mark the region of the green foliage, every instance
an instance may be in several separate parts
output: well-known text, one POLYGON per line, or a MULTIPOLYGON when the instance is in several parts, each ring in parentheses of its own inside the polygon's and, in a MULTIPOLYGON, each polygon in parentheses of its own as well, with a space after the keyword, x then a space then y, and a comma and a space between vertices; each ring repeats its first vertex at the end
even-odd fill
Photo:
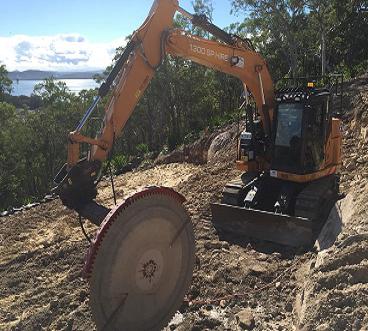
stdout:
POLYGON ((149 148, 147 144, 143 143, 141 143, 136 146, 136 149, 138 153, 138 155, 143 156, 149 152, 149 148))
MULTIPOLYGON (((9 123, 10 119, 15 115, 15 106, 7 103, 5 102, 0 102, 0 122, 5 126, 9 123)), ((0 130, 0 133, 5 131, 0 130)))
POLYGON ((0 175, 0 186, 1 190, 0 209, 28 202, 34 198, 42 196, 50 190, 52 183, 52 179, 66 159, 66 140, 68 132, 72 130, 80 118, 84 110, 84 106, 79 97, 71 93, 64 84, 57 84, 52 80, 47 80, 35 87, 35 93, 41 98, 43 106, 35 110, 21 109, 5 103, 0 103, 0 120, 2 127, 0 134, 0 162, 1 166, 0 175))
POLYGON ((20 95, 22 96, 14 96, 9 94, 5 94, 3 98, 5 102, 12 104, 17 108, 20 109, 30 109, 32 110, 40 108, 42 105, 42 99, 38 96, 34 95, 28 96, 20 95))
POLYGON ((5 93, 10 93, 12 89, 12 80, 8 78, 7 73, 8 75, 8 71, 6 69, 5 65, 0 65, 0 101, 2 101, 5 93))
POLYGON ((286 73, 296 76, 300 73, 300 68, 298 65, 298 58, 305 53, 306 46, 303 34, 306 27, 306 22, 304 12, 304 2, 301 0, 232 0, 234 10, 238 12, 244 11, 250 13, 250 17, 242 27, 244 29, 243 34, 252 34, 252 41, 267 59, 274 74, 274 77, 281 77, 286 73))
POLYGON ((118 154, 114 156, 113 157, 111 160, 111 164, 113 173, 117 172, 118 171, 128 164, 129 160, 129 159, 126 155, 122 154, 118 154))
POLYGON ((322 60, 325 60, 327 72, 332 72, 340 70, 347 72, 349 76, 353 77, 367 70, 368 46, 368 14, 359 10, 362 1, 320 0, 231 0, 233 11, 239 14, 244 13, 246 17, 243 22, 231 25, 231 31, 251 37, 254 44, 267 60, 275 81, 285 76, 320 75, 322 60), (325 47, 326 53, 321 51, 325 47))
POLYGON ((195 0, 191 2, 195 13, 198 14, 203 14, 207 16, 210 20, 212 20, 213 8, 212 1, 210 0, 195 0))

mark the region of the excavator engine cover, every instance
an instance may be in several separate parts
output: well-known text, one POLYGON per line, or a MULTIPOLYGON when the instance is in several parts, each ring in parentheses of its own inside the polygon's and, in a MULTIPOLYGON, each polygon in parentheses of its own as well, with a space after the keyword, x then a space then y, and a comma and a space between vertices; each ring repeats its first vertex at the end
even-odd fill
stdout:
POLYGON ((130 197, 107 215, 96 237, 89 250, 84 271, 89 280, 90 288, 90 304, 93 316, 98 330, 160 330, 166 326, 181 304, 190 284, 195 258, 194 234, 190 218, 183 205, 184 198, 172 189, 160 187, 151 187, 130 197))

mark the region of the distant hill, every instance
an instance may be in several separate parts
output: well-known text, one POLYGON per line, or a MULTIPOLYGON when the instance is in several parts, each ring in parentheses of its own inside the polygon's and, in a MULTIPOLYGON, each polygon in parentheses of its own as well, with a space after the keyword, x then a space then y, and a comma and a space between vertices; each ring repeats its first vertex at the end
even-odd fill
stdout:
POLYGON ((29 70, 24 71, 13 71, 8 73, 8 77, 12 80, 43 80, 47 78, 53 77, 56 79, 92 79, 94 75, 103 73, 101 71, 97 71, 75 72, 65 72, 49 71, 29 70))

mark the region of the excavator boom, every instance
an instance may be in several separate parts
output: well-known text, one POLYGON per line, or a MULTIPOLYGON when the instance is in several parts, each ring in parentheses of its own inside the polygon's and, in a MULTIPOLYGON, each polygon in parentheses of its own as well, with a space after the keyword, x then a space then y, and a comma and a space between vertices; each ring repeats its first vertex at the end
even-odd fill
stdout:
MULTIPOLYGON (((75 130, 69 134, 68 145, 68 157, 67 162, 56 177, 55 181, 58 185, 57 191, 65 205, 83 214, 85 210, 84 206, 96 197, 95 183, 103 161, 107 159, 112 148, 115 138, 120 135, 125 125, 161 63, 167 54, 184 58, 239 78, 243 83, 246 94, 249 90, 254 98, 266 137, 270 137, 275 100, 272 80, 265 60, 253 50, 249 41, 227 33, 209 22, 202 15, 191 15, 181 8, 176 0, 155 0, 149 15, 142 25, 132 36, 112 71, 100 88, 98 95, 75 130), (85 123, 100 99, 107 95, 113 85, 110 98, 106 107, 103 128, 97 138, 84 137, 81 132, 85 123), (219 38, 221 42, 209 40, 191 35, 184 31, 173 28, 173 17, 178 10, 191 19, 192 23, 208 30, 219 38), (80 160, 80 143, 91 144, 89 158, 80 160)), ((261 170, 270 162, 266 155, 270 153, 266 151, 258 159, 250 163, 252 167, 261 170)), ((265 149, 271 147, 267 145, 265 149)))
MULTIPOLYGON (((106 96, 108 86, 113 83, 114 77, 118 76, 117 84, 113 91, 112 96, 106 110, 105 125, 101 135, 96 142, 91 144, 96 146, 93 150, 91 160, 105 160, 113 142, 113 138, 120 134, 126 123, 166 54, 181 57, 239 78, 247 89, 252 93, 262 118, 262 122, 266 122, 263 107, 267 106, 268 112, 267 116, 268 126, 272 125, 271 120, 274 103, 273 83, 264 59, 252 49, 247 41, 238 37, 238 39, 216 27, 200 16, 191 16, 193 22, 215 33, 224 40, 224 44, 195 36, 178 29, 172 29, 174 13, 179 10, 184 11, 178 5, 176 1, 158 1, 153 6, 149 16, 143 24, 133 35, 120 59, 105 83, 101 87, 99 91, 99 97, 106 96)), ((80 124, 76 131, 71 133, 70 138, 73 141, 92 143, 77 137, 82 127, 80 124)), ((80 155, 74 155, 70 160, 69 166, 75 165, 80 155)))

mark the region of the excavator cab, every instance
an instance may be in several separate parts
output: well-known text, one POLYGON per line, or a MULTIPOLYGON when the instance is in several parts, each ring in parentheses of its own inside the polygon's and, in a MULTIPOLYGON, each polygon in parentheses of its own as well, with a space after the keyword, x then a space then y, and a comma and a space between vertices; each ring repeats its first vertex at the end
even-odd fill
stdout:
POLYGON ((340 120, 334 116, 332 99, 335 95, 332 89, 325 87, 319 88, 305 84, 300 87, 289 87, 278 90, 275 94, 276 105, 274 109, 270 137, 265 135, 261 122, 256 120, 255 111, 247 110, 246 130, 241 133, 239 141, 238 162, 247 164, 247 169, 240 179, 228 183, 224 188, 221 202, 211 204, 213 223, 219 232, 231 232, 244 235, 252 238, 270 241, 289 246, 302 246, 309 247, 313 244, 333 205, 339 197, 339 177, 336 173, 341 160, 341 143, 340 120), (256 163, 264 165, 261 169, 248 166, 256 163))
POLYGON ((293 89, 280 91, 276 94, 278 105, 275 110, 274 119, 274 130, 271 168, 277 171, 287 172, 302 175, 313 173, 321 168, 325 159, 325 142, 327 138, 327 130, 331 117, 329 113, 330 93, 328 89, 314 90, 293 89))

